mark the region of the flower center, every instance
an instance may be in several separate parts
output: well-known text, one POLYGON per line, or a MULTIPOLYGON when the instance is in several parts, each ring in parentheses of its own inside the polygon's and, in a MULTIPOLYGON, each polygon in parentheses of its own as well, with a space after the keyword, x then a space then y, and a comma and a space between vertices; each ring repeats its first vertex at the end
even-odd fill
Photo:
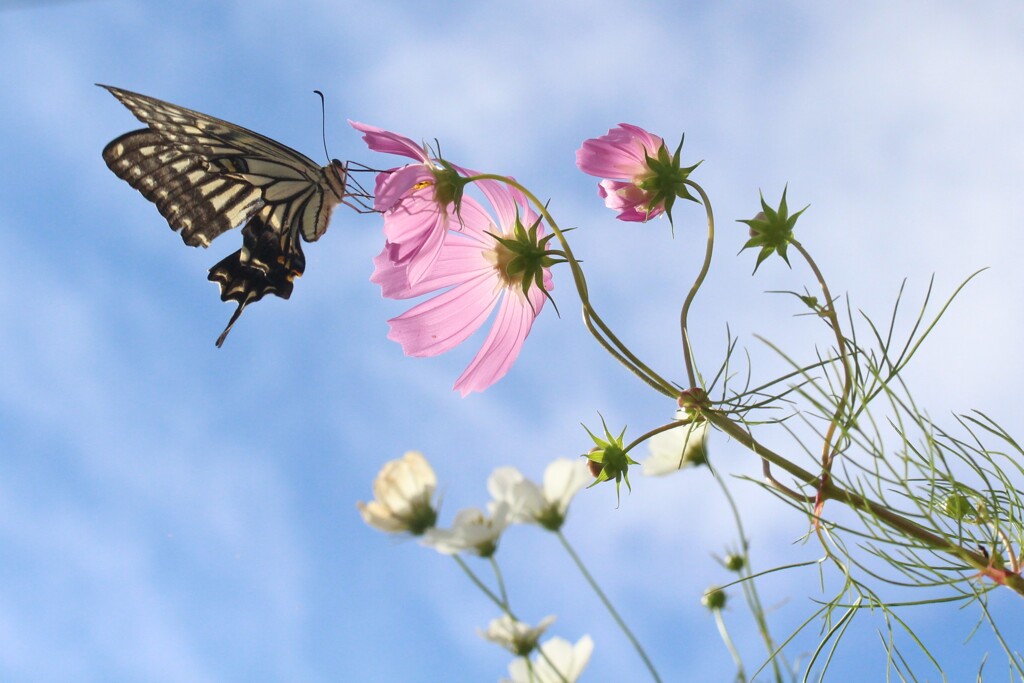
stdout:
POLYGON ((509 274, 509 266, 517 255, 510 249, 500 242, 495 242, 494 246, 489 250, 484 252, 484 256, 493 266, 499 275, 502 281, 502 285, 507 288, 516 287, 520 286, 522 282, 522 271, 515 274, 509 274))

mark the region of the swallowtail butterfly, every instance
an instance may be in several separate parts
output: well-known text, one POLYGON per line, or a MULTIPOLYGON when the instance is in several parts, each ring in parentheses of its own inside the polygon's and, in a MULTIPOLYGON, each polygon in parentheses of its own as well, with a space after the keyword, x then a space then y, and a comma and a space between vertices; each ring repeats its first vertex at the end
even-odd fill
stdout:
POLYGON ((158 99, 102 85, 148 127, 123 134, 104 147, 103 158, 110 169, 155 204, 172 229, 179 232, 186 245, 207 247, 218 235, 242 224, 243 247, 211 267, 208 279, 219 284, 221 300, 239 304, 216 343, 219 348, 245 307, 270 293, 288 299, 295 279, 304 272, 305 260, 299 239, 314 242, 326 231, 333 208, 346 199, 347 167, 336 159, 324 168, 299 152, 245 128, 158 99))

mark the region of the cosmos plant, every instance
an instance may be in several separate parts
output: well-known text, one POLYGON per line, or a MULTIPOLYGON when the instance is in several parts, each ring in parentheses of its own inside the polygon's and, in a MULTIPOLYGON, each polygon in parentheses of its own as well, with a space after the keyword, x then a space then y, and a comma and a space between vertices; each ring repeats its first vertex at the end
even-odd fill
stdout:
MULTIPOLYGON (((850 313, 796 232, 806 210, 791 211, 785 189, 775 204, 761 197, 725 237, 743 253, 753 249, 753 272, 774 259, 807 281, 784 293, 797 311, 819 320, 826 347, 784 352, 767 343, 789 367, 780 377, 761 377, 757 368, 737 369, 737 341, 730 336, 718 357, 697 356, 689 334, 690 311, 710 271, 717 235, 710 198, 693 177, 700 162, 684 165, 682 141, 672 150, 660 136, 626 122, 582 143, 576 155, 577 167, 598 180, 598 195, 632 239, 671 240, 680 225, 680 238, 691 239, 694 228, 682 213, 699 206, 705 222, 704 257, 678 310, 680 362, 666 374, 641 357, 597 312, 582 266, 546 202, 510 176, 474 172, 443 158, 436 148, 367 124, 353 123, 371 150, 410 160, 376 175, 374 207, 382 217, 384 243, 371 278, 386 299, 416 301, 389 321, 389 335, 408 356, 434 356, 454 350, 490 322, 485 339, 454 386, 463 396, 496 388, 522 353, 529 353, 528 336, 544 310, 555 309, 555 279, 561 308, 578 299, 585 328, 610 357, 665 401, 665 412, 634 434, 607 415, 585 418, 578 453, 552 461, 538 484, 513 467, 497 466, 486 485, 492 500, 484 507, 459 510, 443 527, 434 469, 417 451, 385 464, 373 485, 375 500, 358 506, 367 524, 385 533, 414 536, 425 546, 450 557, 498 611, 480 636, 512 653, 507 681, 572 682, 601 664, 601 644, 584 633, 546 636, 555 626, 555 616, 518 615, 499 568, 505 531, 520 524, 554 536, 637 655, 637 677, 661 681, 656 662, 673 654, 646 651, 565 532, 574 499, 608 490, 608 515, 648 488, 636 470, 649 477, 705 477, 727 502, 736 527, 735 542, 721 557, 722 584, 698 596, 714 620, 740 681, 823 678, 853 623, 875 618, 888 671, 865 672, 866 679, 913 678, 906 650, 917 647, 921 660, 943 679, 943 655, 902 616, 915 606, 951 603, 995 634, 1012 681, 1024 679, 1020 645, 1003 640, 990 605, 1024 597, 1023 450, 1008 432, 979 410, 956 416, 947 427, 918 407, 902 374, 966 282, 935 309, 931 284, 923 303, 905 324, 901 295, 885 325, 850 313), (776 498, 777 525, 786 525, 820 553, 814 561, 754 572, 743 521, 746 499, 732 496, 732 486, 761 486, 776 498), (816 591, 786 600, 805 600, 810 614, 794 632, 777 636, 757 588, 766 573, 814 571, 816 591), (725 609, 733 593, 741 595, 765 652, 757 667, 749 668, 727 629, 725 609), (760 480, 728 484, 715 470, 712 449, 727 445, 760 466, 760 480), (791 642, 804 629, 817 631, 817 648, 791 653, 791 642), (490 584, 473 564, 483 562, 494 571, 490 584)), ((701 311, 703 327, 729 311, 701 311)), ((588 520, 581 532, 601 530, 601 521, 588 520)))

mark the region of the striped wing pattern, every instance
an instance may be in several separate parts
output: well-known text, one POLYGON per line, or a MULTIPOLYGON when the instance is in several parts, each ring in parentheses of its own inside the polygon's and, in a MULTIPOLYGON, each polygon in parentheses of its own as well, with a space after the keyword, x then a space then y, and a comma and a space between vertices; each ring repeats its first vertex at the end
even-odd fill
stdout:
POLYGON ((322 168, 304 155, 253 131, 164 101, 103 85, 148 127, 119 136, 107 145, 102 154, 109 168, 150 200, 189 246, 206 246, 221 233, 243 224, 243 247, 211 267, 209 279, 220 284, 222 301, 234 301, 239 305, 217 343, 219 347, 246 305, 270 293, 288 299, 295 278, 303 273, 305 262, 299 240, 315 241, 326 231, 332 209, 345 198, 345 166, 336 160, 322 168))

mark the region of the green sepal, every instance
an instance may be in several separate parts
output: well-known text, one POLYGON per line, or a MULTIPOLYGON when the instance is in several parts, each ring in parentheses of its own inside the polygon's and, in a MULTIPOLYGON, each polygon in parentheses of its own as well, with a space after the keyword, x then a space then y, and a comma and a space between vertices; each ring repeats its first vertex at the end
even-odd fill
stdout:
POLYGON ((663 143, 653 158, 645 149, 645 160, 652 174, 637 184, 639 188, 652 194, 652 198, 648 206, 648 212, 655 206, 664 202, 665 211, 674 232, 674 224, 672 216, 672 209, 677 198, 681 198, 699 203, 699 200, 690 193, 686 183, 689 176, 703 161, 699 161, 690 167, 680 167, 680 156, 685 136, 683 135, 674 153, 669 155, 667 148, 663 143))
POLYGON ((788 184, 783 193, 778 209, 774 209, 767 204, 762 193, 760 197, 762 212, 753 219, 741 219, 737 221, 748 225, 751 235, 740 251, 750 248, 761 247, 756 260, 754 271, 772 254, 776 253, 791 267, 788 258, 788 247, 793 238, 793 229, 799 216, 808 208, 807 206, 792 215, 789 214, 786 196, 788 189, 788 184))
POLYGON ((583 456, 591 461, 602 465, 601 470, 588 488, 613 479, 616 483, 616 490, 617 504, 620 500, 620 489, 622 481, 625 481, 628 490, 632 491, 628 476, 628 466, 640 464, 629 456, 625 448, 623 439, 626 428, 617 436, 613 435, 608 428, 602 415, 601 419, 605 437, 601 438, 593 434, 586 425, 582 425, 594 442, 596 446, 583 456))
POLYGON ((521 221, 517 210, 513 236, 507 237, 493 233, 488 233, 512 255, 504 266, 506 276, 510 279, 519 279, 524 296, 529 300, 529 291, 531 286, 537 286, 558 312, 557 306, 544 285, 543 276, 545 269, 569 261, 564 251, 547 249, 549 243, 555 236, 554 232, 539 239, 538 233, 541 220, 540 216, 527 228, 521 221))
POLYGON ((469 181, 461 175, 457 169, 444 159, 436 159, 435 162, 441 167, 432 169, 434 180, 434 196, 436 201, 443 206, 454 203, 456 212, 461 222, 461 204, 465 188, 469 181))

